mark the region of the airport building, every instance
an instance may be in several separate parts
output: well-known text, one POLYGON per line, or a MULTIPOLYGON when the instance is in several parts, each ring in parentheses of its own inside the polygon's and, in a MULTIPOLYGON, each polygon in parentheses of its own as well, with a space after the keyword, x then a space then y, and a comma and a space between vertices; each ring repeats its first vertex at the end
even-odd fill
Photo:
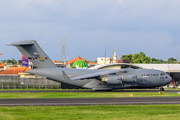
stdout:
POLYGON ((110 64, 110 62, 111 62, 109 57, 98 57, 97 60, 97 64, 110 64))

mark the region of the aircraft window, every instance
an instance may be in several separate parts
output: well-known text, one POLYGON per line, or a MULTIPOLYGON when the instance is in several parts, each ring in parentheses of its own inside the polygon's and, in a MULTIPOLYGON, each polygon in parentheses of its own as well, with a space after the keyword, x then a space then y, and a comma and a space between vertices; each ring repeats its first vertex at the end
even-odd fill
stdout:
POLYGON ((130 65, 121 65, 121 68, 130 68, 130 65))
POLYGON ((142 68, 132 65, 121 65, 121 68, 129 68, 138 69, 142 69, 142 68))
POLYGON ((142 69, 142 68, 135 66, 131 65, 131 68, 136 69, 142 69))
POLYGON ((162 74, 161 72, 161 76, 164 76, 165 75, 164 71, 162 74))

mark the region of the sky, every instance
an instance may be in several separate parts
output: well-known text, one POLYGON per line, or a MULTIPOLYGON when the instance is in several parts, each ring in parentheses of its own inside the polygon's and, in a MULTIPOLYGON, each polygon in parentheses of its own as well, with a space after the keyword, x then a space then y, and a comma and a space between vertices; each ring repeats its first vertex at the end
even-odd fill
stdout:
POLYGON ((135 54, 141 51, 145 53, 148 57, 166 60, 171 57, 177 58, 177 53, 180 57, 180 0, 0 0, 0 53, 4 54, 0 56, 0 60, 4 60, 13 58, 17 60, 21 60, 21 54, 14 46, 5 46, 14 42, 25 40, 36 40, 42 48, 48 55, 52 59, 59 61, 61 58, 61 42, 59 41, 63 35, 66 35, 67 43, 66 52, 67 60, 73 59, 79 56, 88 60, 97 60, 97 57, 103 57, 106 49, 106 57, 113 57, 113 51, 115 47, 116 49, 119 60, 122 55, 131 54, 135 54))

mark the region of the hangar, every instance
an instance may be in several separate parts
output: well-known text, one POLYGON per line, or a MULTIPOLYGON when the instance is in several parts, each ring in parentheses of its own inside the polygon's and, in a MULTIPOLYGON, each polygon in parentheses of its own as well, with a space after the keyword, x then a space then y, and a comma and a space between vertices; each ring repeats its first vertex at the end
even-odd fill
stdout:
POLYGON ((141 69, 156 69, 161 70, 165 72, 171 76, 173 80, 172 79, 172 84, 175 86, 179 86, 180 82, 180 64, 138 64, 122 63, 113 63, 111 64, 107 64, 99 65, 89 68, 90 69, 121 69, 126 68, 141 69))

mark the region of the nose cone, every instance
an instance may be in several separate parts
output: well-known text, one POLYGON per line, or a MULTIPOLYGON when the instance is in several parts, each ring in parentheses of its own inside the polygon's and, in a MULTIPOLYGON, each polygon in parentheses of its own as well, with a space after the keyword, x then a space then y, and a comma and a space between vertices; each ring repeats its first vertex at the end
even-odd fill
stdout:
POLYGON ((165 77, 167 78, 166 81, 168 85, 172 80, 172 77, 168 75, 165 77))

